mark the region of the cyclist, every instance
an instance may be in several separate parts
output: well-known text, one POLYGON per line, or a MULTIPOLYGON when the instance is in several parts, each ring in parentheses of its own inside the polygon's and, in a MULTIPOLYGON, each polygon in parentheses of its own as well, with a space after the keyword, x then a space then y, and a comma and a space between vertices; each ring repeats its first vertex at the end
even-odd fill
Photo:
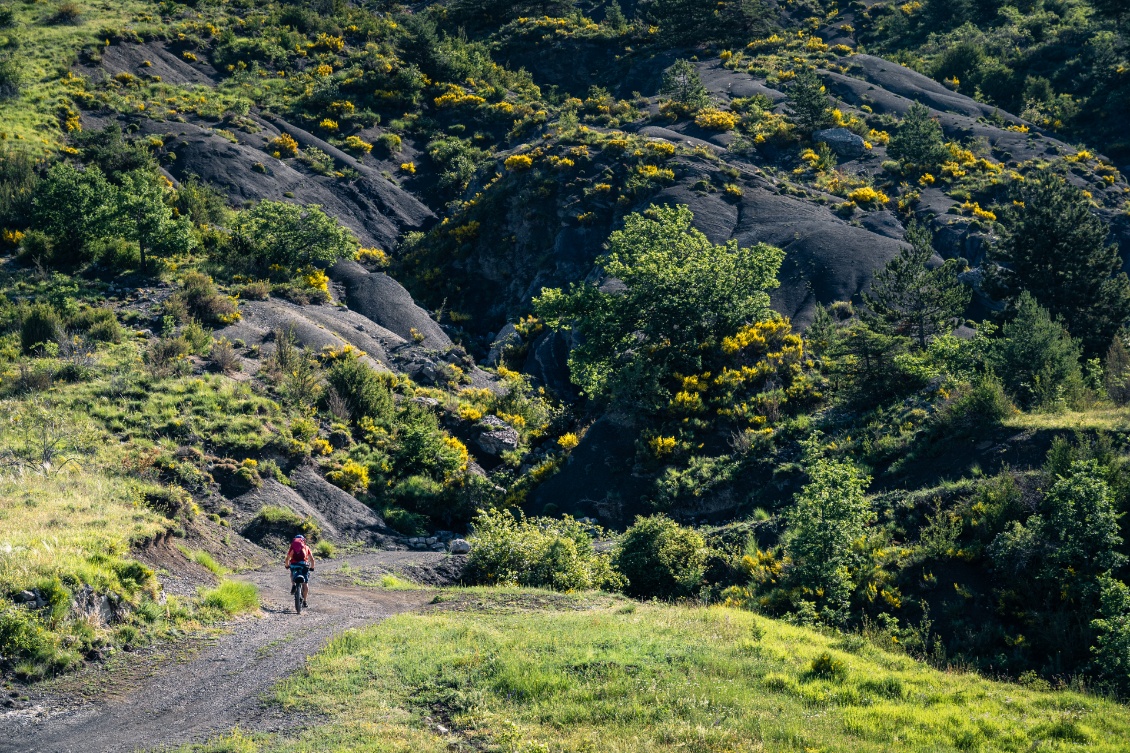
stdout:
POLYGON ((306 580, 302 585, 303 608, 307 606, 306 601, 308 597, 310 574, 314 568, 314 556, 303 535, 298 533, 293 539, 284 564, 291 570, 292 588, 291 592, 293 595, 297 586, 296 575, 301 573, 306 575, 306 580))

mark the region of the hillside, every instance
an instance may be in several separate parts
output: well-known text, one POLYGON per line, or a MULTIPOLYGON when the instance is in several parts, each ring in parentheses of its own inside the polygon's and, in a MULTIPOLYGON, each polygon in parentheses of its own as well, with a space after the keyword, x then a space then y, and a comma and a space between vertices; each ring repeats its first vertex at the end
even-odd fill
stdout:
MULTIPOLYGON (((297 683, 340 682, 332 698, 350 694, 350 664, 398 668, 401 657, 372 654, 385 639, 439 657, 485 635, 531 647, 539 631, 573 643, 628 630, 619 652, 681 652, 632 642, 632 631, 670 629, 703 651, 720 641, 724 667, 698 653, 676 672, 631 659, 658 687, 748 674, 750 701, 714 687, 701 707, 727 707, 726 725, 692 708, 664 733, 642 718, 566 719, 567 710, 628 680, 598 673, 576 686, 567 666, 544 666, 545 687, 502 693, 506 668, 379 688, 391 734, 428 749, 416 696, 447 688, 435 716, 472 746, 552 746, 548 730, 577 729, 561 749, 582 749, 584 735, 675 745, 696 729, 721 751, 759 739, 769 748, 887 747, 904 728, 920 749, 1114 746, 1130 681, 1130 289, 1130 186, 1124 173, 1128 19, 1117 2, 1042 0, 1021 4, 726 0, 366 3, 246 1, 0 4, 0 413, 0 671, 12 698, 111 666, 230 624, 273 599, 256 591, 292 534, 303 531, 320 557, 335 562, 361 617, 327 617, 317 642, 387 614, 369 603, 374 584, 445 586, 436 608, 338 639, 297 683), (514 618, 486 608, 511 591, 460 591, 455 584, 582 593, 514 618), (836 647, 848 674, 804 675, 814 653, 836 647), (862 675, 891 671, 905 690, 881 702, 862 675), (727 631, 695 627, 733 622, 764 636, 754 650, 727 631), (506 741, 481 716, 512 721, 526 742, 506 741), (803 708, 832 699, 822 727, 805 726, 803 708), (384 563, 364 576, 349 573, 355 557, 384 563), (983 699, 971 728, 964 693, 983 699), (910 709, 934 693, 939 713, 910 709)), ((357 720, 329 701, 312 732, 348 741, 357 720)), ((286 736, 216 744, 279 751, 305 744, 286 736)), ((231 720, 207 728, 151 744, 199 743, 231 720)), ((8 703, 24 725, 35 702, 8 703)))

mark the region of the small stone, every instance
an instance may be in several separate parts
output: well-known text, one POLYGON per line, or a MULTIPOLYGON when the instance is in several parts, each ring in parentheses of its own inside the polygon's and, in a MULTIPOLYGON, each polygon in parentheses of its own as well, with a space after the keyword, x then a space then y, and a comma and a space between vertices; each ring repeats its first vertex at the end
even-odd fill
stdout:
POLYGON ((459 538, 451 540, 448 544, 448 551, 452 554, 469 554, 471 550, 471 545, 464 539, 459 538))
POLYGON ((22 603, 33 602, 37 600, 36 596, 33 592, 24 590, 20 592, 16 597, 15 601, 22 603))
POLYGON ((427 537, 425 540, 425 544, 430 545, 428 546, 435 544, 438 539, 434 536, 430 536, 432 537, 427 537))

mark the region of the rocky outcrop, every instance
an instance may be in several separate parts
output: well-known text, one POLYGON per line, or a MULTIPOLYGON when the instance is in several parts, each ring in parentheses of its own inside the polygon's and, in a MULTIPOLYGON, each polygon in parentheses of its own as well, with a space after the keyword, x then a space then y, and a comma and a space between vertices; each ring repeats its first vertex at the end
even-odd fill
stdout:
POLYGON ((349 307, 409 342, 416 342, 430 349, 443 350, 451 347, 451 340, 425 310, 418 306, 405 288, 386 274, 378 272, 371 272, 355 262, 343 260, 330 269, 330 277, 344 286, 349 307))

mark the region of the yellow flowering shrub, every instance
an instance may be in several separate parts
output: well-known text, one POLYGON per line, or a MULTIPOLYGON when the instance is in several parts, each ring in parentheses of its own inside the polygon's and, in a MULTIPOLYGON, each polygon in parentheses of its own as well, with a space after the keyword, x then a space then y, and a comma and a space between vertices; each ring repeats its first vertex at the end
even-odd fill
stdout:
POLYGON ((658 436, 652 438, 648 441, 648 445, 655 457, 660 458, 665 457, 673 453, 676 448, 676 441, 674 437, 666 437, 658 436))
POLYGON ((579 445, 579 438, 577 434, 570 432, 559 437, 557 441, 560 448, 564 450, 570 450, 579 445))
POLYGON ((369 475, 368 468, 349 458, 338 468, 332 470, 326 474, 326 479, 343 490, 351 493, 357 490, 367 488, 369 484, 369 475))
POLYGON ((283 133, 268 142, 268 146, 273 155, 279 158, 285 158, 294 157, 298 151, 298 144, 296 140, 288 134, 283 133))
POLYGON ((410 174, 416 174, 416 166, 414 162, 404 162, 406 163, 401 163, 400 168, 401 170, 410 174))
POLYGON ((383 267, 388 265, 390 260, 386 252, 378 248, 365 248, 363 247, 358 249, 355 255, 355 260, 361 262, 373 264, 383 267))
POLYGON ((521 154, 515 154, 507 158, 504 162, 504 166, 507 170, 514 171, 520 171, 530 169, 533 164, 533 160, 529 155, 521 154))
POLYGON ((705 109, 698 114, 695 118, 695 123, 700 127, 717 131, 727 131, 732 130, 737 127, 740 119, 737 115, 731 112, 714 109, 705 109))
POLYGON ((367 154, 371 152, 374 146, 370 143, 366 142, 356 135, 350 135, 345 140, 345 148, 351 151, 367 154))
POLYGON ((849 200, 861 205, 880 204, 885 204, 889 202, 889 197, 883 193, 870 186, 862 186, 851 191, 848 196, 849 200))
POLYGON ((334 120, 329 118, 325 118, 319 123, 319 127, 324 130, 335 131, 339 128, 339 123, 334 120))

